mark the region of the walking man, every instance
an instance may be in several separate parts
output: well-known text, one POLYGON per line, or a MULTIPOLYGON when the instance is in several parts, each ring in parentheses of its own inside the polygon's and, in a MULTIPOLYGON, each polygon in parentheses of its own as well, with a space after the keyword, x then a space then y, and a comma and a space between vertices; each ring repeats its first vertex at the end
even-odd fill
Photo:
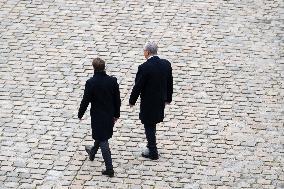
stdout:
POLYGON ((81 120, 87 108, 89 103, 91 103, 91 107, 90 111, 91 119, 92 137, 95 141, 93 146, 86 146, 85 149, 88 154, 90 161, 93 161, 96 153, 100 147, 101 149, 102 155, 106 166, 106 170, 102 171, 102 174, 112 177, 114 176, 114 172, 112 163, 111 152, 109 146, 108 140, 112 137, 114 124, 120 116, 120 110, 121 102, 120 97, 119 86, 115 77, 108 76, 105 71, 105 62, 99 58, 95 58, 92 63, 94 69, 94 73, 93 77, 88 80, 85 85, 84 95, 83 96, 78 113, 78 118, 81 120))
POLYGON ((141 154, 142 156, 156 161, 159 157, 157 148, 156 143, 156 124, 163 121, 164 117, 164 113, 165 105, 171 103, 172 99, 173 87, 173 83, 172 70, 170 62, 164 59, 160 59, 157 55, 158 46, 153 42, 147 42, 144 48, 144 57, 146 58, 146 62, 142 64, 138 67, 138 71, 135 80, 135 84, 130 95, 129 104, 131 107, 134 106, 140 94, 141 101, 140 106, 140 112, 139 117, 141 121, 144 125, 147 142, 147 150, 141 154))

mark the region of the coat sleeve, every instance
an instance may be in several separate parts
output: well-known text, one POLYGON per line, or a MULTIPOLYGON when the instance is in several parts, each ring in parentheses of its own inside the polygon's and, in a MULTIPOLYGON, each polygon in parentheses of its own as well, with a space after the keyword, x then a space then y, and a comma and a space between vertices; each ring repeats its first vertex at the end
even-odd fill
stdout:
POLYGON ((134 105, 136 102, 141 92, 142 88, 143 88, 145 83, 145 78, 146 80, 144 70, 142 70, 141 64, 138 68, 138 72, 137 72, 135 80, 135 84, 132 90, 129 101, 129 104, 134 105))
POLYGON ((170 64, 169 66, 169 70, 167 78, 167 97, 166 102, 171 103, 172 99, 173 89, 173 82, 172 69, 170 64))
POLYGON ((86 82, 85 87, 83 98, 81 102, 80 107, 78 113, 78 117, 80 120, 83 116, 89 104, 91 98, 90 85, 88 82, 86 82))
POLYGON ((115 109, 114 116, 115 118, 119 118, 120 116, 120 111, 121 101, 120 97, 119 84, 117 83, 117 79, 115 79, 114 95, 114 105, 115 109))

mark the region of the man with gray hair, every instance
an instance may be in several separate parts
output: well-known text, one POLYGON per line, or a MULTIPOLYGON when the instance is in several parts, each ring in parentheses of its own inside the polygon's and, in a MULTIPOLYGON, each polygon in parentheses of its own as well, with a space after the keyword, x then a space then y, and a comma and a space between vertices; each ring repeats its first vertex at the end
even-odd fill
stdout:
POLYGON ((172 100, 173 87, 173 83, 172 70, 170 62, 164 59, 160 59, 157 55, 158 47, 156 43, 152 42, 147 42, 144 48, 144 57, 148 60, 139 66, 138 69, 135 80, 135 84, 132 90, 129 101, 130 107, 134 106, 139 96, 141 98, 139 118, 144 125, 147 142, 147 150, 141 154, 142 156, 156 161, 159 157, 156 142, 156 124, 163 121, 164 117, 164 113, 165 105, 170 103, 172 100))

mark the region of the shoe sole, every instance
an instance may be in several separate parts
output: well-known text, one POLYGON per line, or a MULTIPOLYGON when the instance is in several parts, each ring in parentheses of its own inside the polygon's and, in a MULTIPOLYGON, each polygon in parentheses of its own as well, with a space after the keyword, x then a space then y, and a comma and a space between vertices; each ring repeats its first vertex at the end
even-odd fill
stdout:
POLYGON ((91 150, 87 149, 84 150, 87 152, 87 153, 89 157, 90 162, 91 161, 94 161, 94 156, 92 159, 91 154, 91 150))
POLYGON ((111 178, 115 176, 114 175, 102 174, 111 178))
POLYGON ((109 177, 114 177, 114 172, 113 174, 109 174, 101 172, 103 173, 101 174, 109 177))

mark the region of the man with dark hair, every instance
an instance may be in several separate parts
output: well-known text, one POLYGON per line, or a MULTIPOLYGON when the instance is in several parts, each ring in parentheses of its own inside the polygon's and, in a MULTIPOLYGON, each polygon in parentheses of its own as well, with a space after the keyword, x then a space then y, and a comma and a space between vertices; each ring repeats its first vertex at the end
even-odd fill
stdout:
POLYGON ((120 116, 120 110, 121 102, 120 97, 119 86, 115 77, 108 76, 105 71, 105 62, 99 58, 95 58, 92 63, 94 69, 94 73, 93 77, 88 80, 85 85, 84 95, 83 96, 78 113, 78 118, 81 120, 87 108, 89 103, 91 103, 91 107, 90 111, 91 119, 92 137, 95 141, 93 146, 86 146, 85 149, 88 154, 90 160, 93 161, 96 153, 100 147, 101 149, 102 155, 106 166, 106 170, 102 171, 102 174, 112 177, 114 176, 114 172, 112 163, 111 152, 109 146, 108 140, 112 137, 114 124, 120 116))
POLYGON ((164 59, 160 59, 157 55, 158 46, 153 42, 147 42, 144 48, 144 57, 148 60, 139 66, 138 69, 135 80, 135 84, 132 90, 129 101, 130 106, 133 106, 136 102, 140 94, 141 101, 140 106, 140 112, 139 117, 141 121, 144 125, 147 142, 147 150, 141 154, 143 157, 148 158, 155 160, 159 158, 156 143, 156 124, 163 121, 164 117, 164 112, 165 104, 169 104, 172 100, 173 87, 173 83, 172 70, 170 62, 164 59))
POLYGON ((93 67, 96 72, 100 71, 104 71, 105 69, 105 63, 102 59, 98 58, 95 58, 92 63, 93 67))

